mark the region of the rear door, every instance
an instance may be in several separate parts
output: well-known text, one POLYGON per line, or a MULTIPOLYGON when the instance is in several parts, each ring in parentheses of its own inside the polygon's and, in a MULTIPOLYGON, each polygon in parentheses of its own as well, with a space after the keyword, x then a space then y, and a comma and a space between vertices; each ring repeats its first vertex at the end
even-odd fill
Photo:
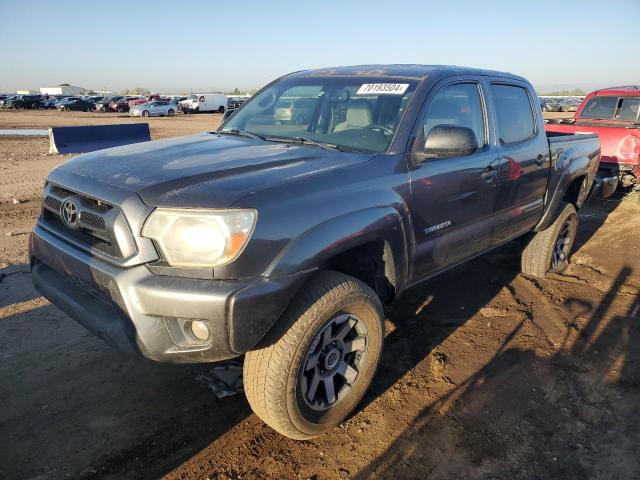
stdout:
POLYGON ((542 214, 550 164, 549 149, 540 110, 534 106, 537 99, 528 85, 523 82, 501 79, 488 79, 487 86, 493 107, 495 127, 499 157, 499 181, 496 197, 496 207, 492 245, 500 244, 529 230, 537 223, 542 214))
POLYGON ((410 201, 410 210, 416 249, 412 282, 416 282, 487 249, 491 243, 492 221, 497 183, 498 155, 489 128, 487 107, 484 97, 484 89, 479 78, 466 76, 446 80, 437 85, 429 95, 425 107, 416 126, 414 148, 419 148, 431 130, 438 125, 452 125, 470 128, 476 134, 477 148, 470 156, 428 159, 417 165, 410 171, 412 190, 410 201))

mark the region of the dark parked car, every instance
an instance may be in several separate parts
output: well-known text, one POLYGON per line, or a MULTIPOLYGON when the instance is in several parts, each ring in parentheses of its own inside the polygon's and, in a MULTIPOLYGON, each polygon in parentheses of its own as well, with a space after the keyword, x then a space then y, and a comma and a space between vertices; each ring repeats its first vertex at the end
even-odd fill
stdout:
POLYGON ((82 111, 86 112, 95 110, 94 103, 88 100, 78 98, 58 103, 57 109, 63 111, 82 111))
POLYGON ((5 108, 7 103, 8 102, 16 97, 15 95, 8 95, 3 97, 6 97, 1 99, 0 100, 0 108, 5 108))
POLYGON ((534 278, 566 268, 578 226, 577 211, 588 198, 599 163, 600 147, 597 135, 546 134, 534 90, 524 78, 494 71, 438 66, 371 65, 297 72, 283 77, 261 90, 214 132, 96 151, 65 161, 51 172, 45 185, 41 215, 30 238, 30 263, 35 286, 46 298, 115 347, 163 362, 211 362, 244 355, 244 387, 250 405, 265 422, 287 437, 305 439, 321 434, 341 422, 360 402, 373 377, 381 355, 385 331, 383 305, 394 301, 409 287, 519 237, 523 243, 521 270, 534 278), (304 124, 281 122, 275 112, 285 97, 315 103, 304 124))
POLYGON ((561 110, 559 102, 555 100, 551 99, 546 99, 542 108, 543 111, 548 112, 560 112, 561 110))
POLYGON ((109 105, 109 110, 119 112, 128 112, 129 108, 128 99, 124 97, 120 96, 121 97, 113 97, 109 105))
POLYGON ((105 112, 109 110, 109 106, 110 104, 113 100, 119 98, 117 97, 103 97, 103 98, 99 100, 94 103, 95 109, 97 111, 105 112))
POLYGON ((580 100, 568 99, 559 102, 559 111, 564 112, 576 112, 580 104, 580 100))
POLYGON ((245 103, 247 99, 243 97, 231 97, 228 99, 227 106, 227 110, 234 110, 238 108, 245 103))
POLYGON ((66 98, 67 97, 49 97, 49 98, 43 101, 41 105, 41 108, 46 109, 56 109, 58 104, 66 98))
POLYGON ((41 101, 41 95, 18 95, 14 97, 5 101, 4 105, 6 108, 23 109, 21 108, 30 109, 39 108, 41 101))

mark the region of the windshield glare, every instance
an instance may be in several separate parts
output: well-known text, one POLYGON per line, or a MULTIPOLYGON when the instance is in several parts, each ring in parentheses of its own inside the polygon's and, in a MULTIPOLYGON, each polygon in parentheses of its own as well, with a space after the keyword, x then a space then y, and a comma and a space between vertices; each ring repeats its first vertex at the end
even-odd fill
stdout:
POLYGON ((387 149, 416 87, 416 81, 383 77, 372 78, 354 77, 350 78, 311 77, 284 79, 267 88, 252 98, 222 127, 221 131, 241 130, 264 137, 268 140, 289 139, 300 137, 352 150, 371 152, 381 152, 387 149))

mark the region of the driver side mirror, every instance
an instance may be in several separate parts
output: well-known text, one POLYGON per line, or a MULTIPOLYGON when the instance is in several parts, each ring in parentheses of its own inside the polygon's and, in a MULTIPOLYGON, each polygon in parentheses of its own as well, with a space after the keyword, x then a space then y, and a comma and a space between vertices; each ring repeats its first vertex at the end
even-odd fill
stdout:
POLYGON ((223 117, 223 121, 226 121, 235 111, 235 109, 228 109, 224 111, 223 117))
POLYGON ((428 159, 437 159, 468 156, 476 150, 478 145, 475 134, 472 129, 465 127, 441 124, 432 128, 426 138, 422 149, 418 146, 414 154, 416 160, 420 163, 428 159))

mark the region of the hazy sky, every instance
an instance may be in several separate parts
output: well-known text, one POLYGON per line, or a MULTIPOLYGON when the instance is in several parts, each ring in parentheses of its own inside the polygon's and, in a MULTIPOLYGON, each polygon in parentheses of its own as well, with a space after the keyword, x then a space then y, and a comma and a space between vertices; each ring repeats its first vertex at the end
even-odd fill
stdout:
POLYGON ((509 71, 529 78, 539 90, 578 86, 587 88, 640 82, 640 62, 637 47, 640 37, 640 0, 617 0, 609 2, 587 0, 525 1, 388 0, 254 1, 220 2, 209 1, 83 0, 32 1, 28 0, 0 0, 0 92, 66 82, 92 89, 121 89, 139 87, 166 92, 242 89, 256 88, 283 74, 300 69, 352 64, 389 63, 455 64, 509 71))

